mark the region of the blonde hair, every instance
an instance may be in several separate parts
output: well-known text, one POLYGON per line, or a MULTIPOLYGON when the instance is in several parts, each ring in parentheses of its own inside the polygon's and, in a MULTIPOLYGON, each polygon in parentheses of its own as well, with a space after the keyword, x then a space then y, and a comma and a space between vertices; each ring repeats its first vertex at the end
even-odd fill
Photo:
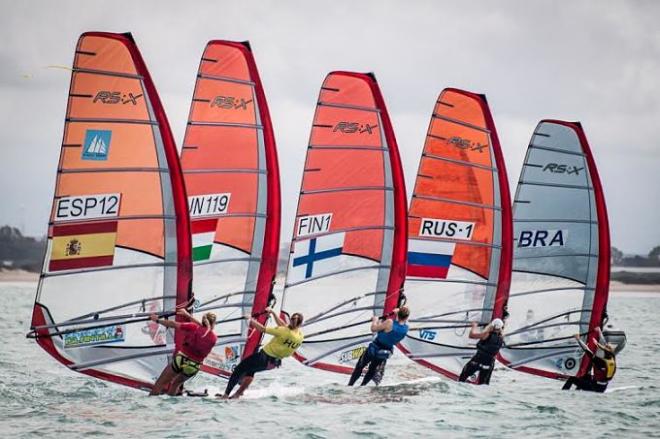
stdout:
POLYGON ((217 318, 215 314, 211 312, 206 312, 208 313, 204 314, 204 318, 206 318, 210 325, 213 326, 215 325, 216 321, 217 318))

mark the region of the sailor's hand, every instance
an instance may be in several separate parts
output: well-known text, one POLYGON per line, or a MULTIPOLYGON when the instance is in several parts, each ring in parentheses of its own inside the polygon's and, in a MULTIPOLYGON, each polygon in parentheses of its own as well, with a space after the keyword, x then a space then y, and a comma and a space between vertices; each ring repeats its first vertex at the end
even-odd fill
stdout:
POLYGON ((274 313, 274 312, 271 307, 270 308, 269 306, 265 308, 265 311, 268 313, 272 313, 270 314, 274 313))
POLYGON ((184 308, 179 308, 181 309, 177 309, 176 314, 183 317, 190 317, 190 315, 186 309, 184 308))
POLYGON ((398 308, 394 308, 392 311, 393 314, 397 314, 399 312, 400 308, 396 307, 398 308))
POLYGON ((153 313, 151 315, 150 313, 149 319, 152 321, 157 322, 159 318, 159 316, 157 314, 153 313))
POLYGON ((250 314, 247 314, 243 315, 243 318, 246 320, 250 320, 252 319, 252 315, 250 314))
POLYGON ((471 323, 472 328, 476 328, 478 325, 478 323, 474 321, 471 323))
POLYGON ((578 333, 574 335, 574 338, 577 340, 581 339, 580 338, 580 334, 578 333))

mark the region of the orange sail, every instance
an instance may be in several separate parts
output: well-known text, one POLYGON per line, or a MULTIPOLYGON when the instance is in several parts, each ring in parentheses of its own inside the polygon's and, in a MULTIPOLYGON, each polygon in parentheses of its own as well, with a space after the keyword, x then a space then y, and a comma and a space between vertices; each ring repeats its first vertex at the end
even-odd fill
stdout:
POLYGON ((494 317, 502 317, 508 294, 511 269, 511 211, 507 176, 495 127, 484 96, 456 89, 445 89, 436 102, 421 159, 409 212, 408 266, 405 291, 411 307, 411 331, 399 346, 410 358, 454 380, 475 351, 474 341, 468 338, 470 323, 488 324, 494 317))
POLYGON ((199 67, 181 158, 184 171, 192 226, 194 277, 193 289, 199 306, 197 312, 214 311, 218 318, 218 344, 207 358, 202 370, 213 374, 228 375, 241 358, 252 354, 259 346, 262 333, 250 330, 241 316, 254 313, 264 323, 267 316, 262 312, 269 301, 276 272, 280 225, 280 190, 276 148, 268 108, 256 65, 249 44, 224 41, 210 41, 205 49, 199 67))
POLYGON ((99 378, 133 387, 149 389, 168 362, 168 357, 182 340, 175 333, 160 331, 147 317, 152 312, 172 313, 176 305, 188 302, 191 273, 189 226, 184 185, 176 149, 164 111, 145 65, 131 35, 92 32, 83 34, 79 39, 74 60, 65 126, 48 234, 48 244, 32 317, 32 333, 41 347, 69 368, 99 378))
POLYGON ((298 359, 307 365, 336 372, 349 373, 371 339, 368 323, 372 316, 390 312, 398 303, 405 273, 406 231, 406 206, 404 182, 396 141, 383 99, 373 75, 334 71, 327 76, 321 88, 308 147, 293 236, 282 307, 289 312, 302 312, 307 318, 305 325, 305 342, 298 352, 298 359))

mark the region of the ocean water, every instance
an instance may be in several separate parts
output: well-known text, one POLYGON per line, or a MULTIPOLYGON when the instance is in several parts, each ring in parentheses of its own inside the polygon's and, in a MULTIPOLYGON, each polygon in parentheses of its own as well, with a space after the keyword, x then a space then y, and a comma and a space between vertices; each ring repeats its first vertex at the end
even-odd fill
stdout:
MULTIPOLYGON (((0 438, 109 436, 162 438, 197 437, 343 438, 442 437, 660 437, 660 294, 614 293, 608 309, 618 325, 628 332, 628 346, 618 357, 618 373, 606 394, 560 390, 561 383, 498 368, 489 387, 455 383, 444 379, 398 355, 390 361, 383 384, 379 387, 347 388, 345 376, 309 369, 290 359, 278 370, 258 374, 252 387, 241 401, 223 401, 207 398, 148 397, 145 393, 106 383, 67 370, 26 338, 35 288, 33 283, 0 283, 2 309, 0 332, 5 342, 0 361, 0 438)), ((190 384, 189 388, 219 390, 224 389, 224 380, 201 375, 190 384)))

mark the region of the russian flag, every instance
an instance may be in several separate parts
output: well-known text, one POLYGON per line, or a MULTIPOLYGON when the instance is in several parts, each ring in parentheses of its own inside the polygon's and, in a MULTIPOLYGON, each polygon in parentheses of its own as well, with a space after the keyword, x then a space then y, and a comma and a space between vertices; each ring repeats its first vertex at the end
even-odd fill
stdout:
POLYGON ((421 240, 411 239, 409 242, 407 275, 417 277, 446 279, 448 273, 455 247, 455 243, 429 240, 421 240))

